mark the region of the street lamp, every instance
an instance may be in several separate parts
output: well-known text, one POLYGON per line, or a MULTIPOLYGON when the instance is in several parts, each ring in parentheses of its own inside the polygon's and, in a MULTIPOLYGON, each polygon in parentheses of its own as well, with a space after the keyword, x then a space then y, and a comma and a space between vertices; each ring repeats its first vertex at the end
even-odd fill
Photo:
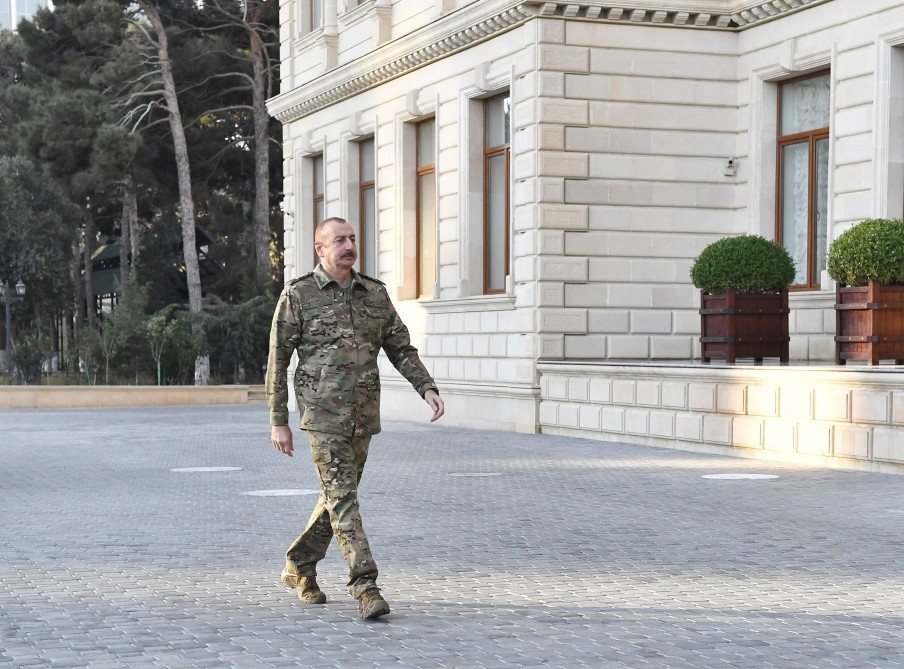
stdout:
POLYGON ((26 285, 20 279, 14 287, 4 279, 0 285, 0 300, 2 300, 5 306, 5 320, 6 342, 5 347, 7 363, 7 372, 12 372, 12 354, 11 347, 12 343, 11 322, 11 308, 13 304, 23 299, 26 289, 26 285))

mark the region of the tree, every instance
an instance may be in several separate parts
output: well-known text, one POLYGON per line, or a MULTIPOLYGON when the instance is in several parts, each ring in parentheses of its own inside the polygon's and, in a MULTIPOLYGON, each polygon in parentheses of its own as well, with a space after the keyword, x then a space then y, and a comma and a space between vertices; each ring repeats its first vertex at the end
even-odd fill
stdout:
MULTIPOLYGON (((182 232, 184 265, 188 293, 189 311, 191 315, 193 331, 199 335, 203 335, 203 323, 199 317, 202 310, 202 291, 195 232, 196 221, 194 200, 192 194, 191 170, 188 149, 173 71, 173 64, 167 31, 157 7, 148 0, 137 0, 139 8, 150 23, 150 29, 140 22, 134 22, 156 52, 155 63, 159 70, 162 100, 166 110, 174 149, 179 191, 179 211, 182 232)), ((195 382, 200 385, 206 385, 209 378, 209 359, 199 356, 195 366, 195 382)))
POLYGON ((20 92, 24 87, 19 85, 25 76, 24 67, 24 56, 23 45, 17 34, 7 31, 0 31, 0 155, 15 155, 15 128, 24 113, 27 113, 28 105, 17 93, 17 88, 20 92))
POLYGON ((133 142, 115 153, 109 150, 111 135, 115 135, 116 123, 104 92, 92 83, 98 70, 110 59, 114 48, 123 38, 125 25, 121 8, 110 0, 58 0, 53 10, 40 9, 32 22, 23 22, 20 27, 32 95, 30 107, 18 124, 17 133, 21 138, 19 150, 41 163, 81 209, 81 216, 75 219, 83 229, 84 299, 79 301, 79 316, 75 319, 76 330, 84 319, 91 328, 94 324, 92 258, 98 241, 98 223, 108 230, 116 207, 116 193, 112 186, 126 169, 136 148, 133 142), (103 157, 95 155, 100 149, 103 157))
POLYGON ((120 301, 112 311, 106 314, 99 325, 98 338, 98 343, 105 362, 105 385, 110 385, 110 370, 111 364, 118 353, 129 343, 130 339, 145 336, 147 318, 144 313, 148 299, 146 287, 139 285, 132 274, 129 280, 132 285, 125 291, 121 293, 120 301))
MULTIPOLYGON (((85 0, 56 0, 53 11, 38 11, 33 22, 22 27, 20 37, 0 39, 0 153, 26 154, 57 182, 79 213, 68 218, 85 249, 68 250, 70 282, 82 275, 85 297, 78 304, 93 303, 92 263, 79 261, 91 257, 96 244, 120 243, 121 291, 128 293, 127 272, 137 269, 143 283, 154 277, 149 302, 155 307, 185 301, 198 342, 205 341, 201 292, 206 292, 206 302, 248 300, 278 283, 279 237, 269 226, 278 220, 282 165, 277 138, 282 127, 267 115, 264 100, 275 91, 278 56, 278 11, 275 3, 258 0, 85 0), (198 261, 196 228, 212 239, 203 268, 198 261)), ((101 345, 91 346, 90 329, 83 342, 91 360, 102 358, 101 345)), ((196 375, 204 381, 207 356, 203 356, 196 375)), ((93 307, 73 322, 90 321, 95 312, 93 307)), ((215 337, 229 348, 228 337, 215 337)))
POLYGON ((240 63, 250 64, 248 68, 235 69, 230 75, 241 82, 237 88, 242 95, 244 104, 234 104, 224 109, 229 112, 249 112, 251 120, 251 132, 243 133, 242 142, 249 138, 253 149, 253 175, 252 232, 254 259, 254 285, 260 292, 270 287, 273 275, 270 253, 271 238, 270 225, 270 198, 269 163, 271 136, 271 120, 266 108, 266 100, 273 95, 278 75, 278 36, 278 9, 274 3, 263 0, 242 0, 230 2, 226 0, 208 0, 206 6, 211 12, 211 19, 214 29, 233 34, 227 44, 233 46, 228 51, 228 57, 240 63), (246 101, 250 94, 250 105, 246 101))
POLYGON ((189 319, 185 317, 177 317, 172 321, 170 335, 164 348, 166 360, 175 366, 177 383, 184 385, 189 381, 193 365, 197 358, 209 354, 206 340, 194 330, 189 319))
POLYGON ((174 321, 170 320, 171 307, 167 307, 154 314, 147 320, 146 327, 147 342, 150 348, 151 355, 156 364, 156 377, 158 386, 162 384, 162 361, 169 342, 174 336, 174 321))
POLYGON ((17 340, 12 352, 13 365, 26 385, 39 383, 45 363, 49 363, 53 355, 53 339, 52 332, 49 327, 39 323, 35 328, 17 340))
POLYGON ((27 322, 42 323, 45 328, 51 328, 57 315, 71 304, 72 290, 68 275, 69 260, 75 238, 71 218, 76 211, 55 182, 28 158, 21 156, 0 156, 0 280, 23 281, 27 287, 25 299, 13 307, 16 311, 15 324, 24 326, 27 322))
POLYGON ((207 311, 209 337, 214 353, 211 365, 228 372, 235 383, 246 383, 248 370, 253 370, 254 376, 259 378, 267 357, 267 349, 272 316, 276 303, 275 298, 267 292, 240 303, 229 303, 214 299, 207 311))

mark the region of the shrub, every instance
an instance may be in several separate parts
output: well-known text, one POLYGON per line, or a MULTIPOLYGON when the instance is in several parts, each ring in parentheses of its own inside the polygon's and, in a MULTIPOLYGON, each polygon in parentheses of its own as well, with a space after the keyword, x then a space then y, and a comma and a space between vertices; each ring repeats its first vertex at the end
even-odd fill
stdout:
POLYGON ((840 284, 851 286, 867 285, 871 280, 890 285, 904 285, 904 222, 900 219, 867 219, 843 233, 831 243, 827 258, 827 267, 829 275, 840 284))
POLYGON ((13 362, 24 383, 28 385, 40 383, 42 372, 45 362, 48 362, 53 354, 53 336, 49 329, 39 324, 36 330, 27 333, 17 338, 13 347, 12 354, 13 362))
POLYGON ((704 293, 713 294, 724 293, 733 288, 737 293, 776 293, 788 288, 795 276, 794 263, 787 251, 773 242, 757 235, 742 235, 724 238, 707 246, 694 262, 690 274, 693 284, 704 293))

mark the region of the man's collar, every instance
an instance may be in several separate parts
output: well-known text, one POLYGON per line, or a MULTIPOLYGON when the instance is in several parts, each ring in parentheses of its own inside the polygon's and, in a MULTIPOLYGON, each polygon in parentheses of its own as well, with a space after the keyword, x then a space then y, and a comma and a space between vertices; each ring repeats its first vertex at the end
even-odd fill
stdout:
MULTIPOLYGON (((331 282, 334 282, 338 284, 326 271, 319 262, 313 271, 314 278, 319 288, 322 289, 331 282)), ((353 268, 350 270, 352 285, 359 284, 366 288, 366 284, 362 280, 357 272, 353 268)))

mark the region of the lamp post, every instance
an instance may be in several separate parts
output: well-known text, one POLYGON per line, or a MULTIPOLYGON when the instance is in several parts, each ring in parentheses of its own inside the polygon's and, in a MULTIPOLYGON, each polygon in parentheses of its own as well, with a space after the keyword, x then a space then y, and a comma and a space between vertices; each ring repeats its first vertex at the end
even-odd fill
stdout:
POLYGON ((23 299, 26 289, 26 285, 20 279, 14 287, 4 279, 0 284, 0 300, 2 300, 5 306, 5 324, 6 340, 5 347, 7 363, 7 372, 12 372, 12 355, 11 308, 13 304, 23 299))

